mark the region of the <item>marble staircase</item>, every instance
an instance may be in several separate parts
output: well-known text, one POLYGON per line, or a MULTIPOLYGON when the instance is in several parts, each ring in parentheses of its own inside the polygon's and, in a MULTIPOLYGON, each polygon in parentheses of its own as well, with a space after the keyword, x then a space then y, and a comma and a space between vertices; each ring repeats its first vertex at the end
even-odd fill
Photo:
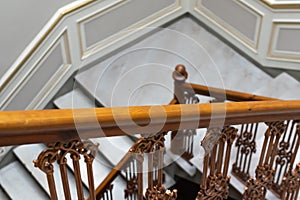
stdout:
MULTIPOLYGON (((272 77, 250 62, 222 41, 203 28, 195 21, 188 17, 184 17, 167 26, 144 39, 83 71, 79 71, 75 76, 74 90, 56 99, 53 103, 59 108, 90 108, 100 106, 158 105, 168 104, 173 95, 173 81, 171 75, 176 65, 180 63, 185 65, 189 74, 188 82, 200 84, 278 98, 283 99, 300 99, 300 83, 288 74, 282 73, 276 77, 272 77)), ((14 148, 14 154, 19 159, 0 170, 0 199, 48 199, 48 190, 45 184, 45 178, 41 178, 42 173, 33 168, 32 160, 36 158, 43 145, 27 145, 14 148), (28 189, 32 196, 20 198, 21 193, 16 188, 28 189)), ((93 139, 93 141, 99 143, 99 150, 95 164, 95 184, 99 184, 110 170, 123 156, 134 143, 133 137, 120 137, 93 139), (111 153, 113 148, 115 153, 111 153)), ((189 164, 169 152, 169 138, 167 138, 167 151, 165 165, 175 162, 192 177, 197 170, 201 170, 200 158, 204 151, 199 146, 203 135, 204 129, 199 129, 195 141, 194 148, 195 156, 189 164)), ((115 180, 114 193, 115 199, 123 199, 123 191, 126 182, 121 177, 115 180)), ((166 174, 166 188, 174 185, 174 180, 166 174)), ((233 180, 232 184, 239 190, 244 186, 233 180)), ((212 98, 200 97, 201 103, 208 102, 212 98)), ((262 132, 265 128, 262 124, 260 128, 262 132)), ((270 200, 275 196, 269 196, 270 200)), ((298 152, 298 161, 300 160, 298 152)), ((70 166, 70 175, 72 171, 70 166)))

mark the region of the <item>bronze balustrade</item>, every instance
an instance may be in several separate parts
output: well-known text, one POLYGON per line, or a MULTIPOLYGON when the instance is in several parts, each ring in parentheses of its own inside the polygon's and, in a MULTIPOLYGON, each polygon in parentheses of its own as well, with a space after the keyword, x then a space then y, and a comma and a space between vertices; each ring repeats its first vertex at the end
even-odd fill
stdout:
POLYGON ((112 181, 123 172, 127 178, 127 188, 125 188, 124 198, 131 199, 168 199, 172 200, 177 198, 177 190, 169 191, 162 185, 163 175, 162 171, 165 147, 164 142, 164 136, 172 132, 173 139, 178 136, 184 138, 183 142, 175 148, 189 160, 193 155, 193 144, 201 141, 194 141, 193 136, 198 128, 209 128, 201 144, 206 152, 203 170, 203 176, 197 199, 226 199, 228 195, 228 189, 230 181, 229 170, 229 165, 233 164, 233 174, 241 178, 245 185, 244 199, 264 199, 267 190, 272 190, 283 199, 292 200, 297 199, 300 184, 299 169, 299 161, 295 160, 300 144, 299 128, 300 110, 300 101, 283 101, 275 99, 186 83, 187 75, 184 66, 180 65, 173 74, 175 85, 174 99, 169 103, 179 105, 125 107, 66 110, 12 111, 0 112, 0 146, 29 144, 40 143, 49 144, 47 149, 43 151, 35 161, 35 166, 39 168, 46 174, 52 199, 57 199, 55 180, 53 176, 53 163, 58 162, 64 189, 65 199, 70 199, 70 189, 66 172, 66 155, 70 155, 73 163, 78 199, 84 199, 80 174, 79 159, 83 158, 86 164, 89 186, 89 199, 111 199, 111 194, 113 188, 112 181), (140 133, 144 134, 113 169, 98 187, 94 187, 92 164, 96 152, 95 145, 85 140, 90 138, 132 135, 140 133), (256 152, 255 140, 256 136, 264 136, 256 130, 259 123, 266 123, 268 127, 265 132, 263 148, 261 152, 256 152), (228 100, 241 102, 225 102, 199 104, 196 95, 202 95, 213 94, 218 101, 224 101, 224 90, 228 100), (250 177, 249 170, 252 153, 260 153, 260 159, 256 169, 255 177, 250 177), (145 164, 149 170, 147 174, 148 183, 146 193, 143 195, 143 168, 145 164), (238 152, 235 164, 230 162, 229 157, 235 148, 238 152), (241 125, 241 130, 236 129, 233 125, 241 125))

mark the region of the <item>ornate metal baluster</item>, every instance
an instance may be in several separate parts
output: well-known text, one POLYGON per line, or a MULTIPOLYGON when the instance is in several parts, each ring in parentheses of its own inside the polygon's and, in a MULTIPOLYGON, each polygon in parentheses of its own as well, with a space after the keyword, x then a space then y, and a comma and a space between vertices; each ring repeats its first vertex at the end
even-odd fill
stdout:
POLYGON ((282 179, 285 174, 292 170, 294 163, 295 158, 299 148, 300 139, 300 135, 299 122, 297 121, 290 121, 292 122, 287 122, 287 127, 281 140, 279 143, 277 152, 275 158, 275 173, 274 182, 272 186, 272 190, 279 196, 281 196, 282 190, 282 179))
POLYGON ((50 196, 51 200, 56 200, 58 199, 56 189, 55 182, 53 174, 54 172, 54 168, 53 163, 57 161, 59 152, 58 150, 51 148, 53 149, 48 149, 40 153, 37 159, 38 160, 34 160, 35 167, 37 167, 46 174, 47 178, 48 185, 50 193, 50 196))
POLYGON ((51 199, 57 199, 57 196, 54 179, 53 175, 54 169, 53 163, 57 161, 60 167, 61 173, 62 182, 65 196, 65 199, 71 199, 70 190, 68 179, 66 166, 67 154, 70 154, 70 156, 73 160, 74 166, 75 176, 77 188, 78 199, 84 199, 82 188, 81 175, 79 166, 79 162, 80 156, 84 156, 87 168, 89 187, 90 195, 90 199, 95 199, 93 174, 92 167, 92 163, 95 157, 97 150, 97 146, 90 141, 86 141, 82 142, 77 140, 66 142, 67 143, 59 142, 54 144, 50 144, 48 148, 39 154, 38 158, 34 162, 36 167, 37 167, 46 173, 48 181, 49 188, 51 196, 51 199))
POLYGON ((158 199, 167 200, 172 200, 177 198, 177 190, 170 191, 166 190, 162 184, 163 174, 162 170, 163 164, 163 153, 165 149, 164 141, 164 137, 166 133, 159 133, 155 135, 147 138, 141 137, 136 143, 130 150, 138 161, 138 179, 137 177, 138 185, 138 199, 141 200, 143 199, 142 189, 143 190, 142 184, 143 182, 143 164, 145 153, 149 154, 148 155, 148 166, 149 164, 148 171, 149 169, 148 176, 148 187, 145 195, 147 200, 154 200, 158 199), (153 170, 153 164, 157 166, 157 184, 154 186, 153 171, 151 172, 149 171, 153 170), (157 158, 159 160, 155 161, 154 156, 158 153, 157 158))
POLYGON ((60 151, 60 159, 58 161, 59 167, 60 165, 60 170, 63 187, 64 191, 65 199, 67 200, 71 200, 71 196, 69 184, 68 180, 67 169, 67 160, 66 155, 68 152, 62 149, 60 151))
MULTIPOLYGON (((172 140, 171 145, 171 151, 176 154, 182 156, 185 160, 189 160, 194 157, 193 156, 193 149, 194 135, 196 135, 196 130, 179 130, 181 131, 176 131, 172 132, 171 139, 172 140)), ((199 99, 198 98, 195 94, 192 89, 192 87, 190 91, 185 91, 185 89, 182 85, 184 84, 186 79, 187 79, 188 75, 183 65, 178 65, 173 73, 174 85, 174 99, 176 99, 178 103, 183 104, 195 104, 199 103, 199 99)))
POLYGON ((232 174, 238 178, 240 180, 245 183, 250 177, 249 170, 250 170, 252 155, 257 152, 256 151, 256 140, 255 142, 258 127, 259 123, 254 123, 256 124, 243 124, 241 127, 241 132, 237 139, 235 146, 237 147, 237 151, 236 160, 233 166, 232 174))
POLYGON ((257 199, 265 199, 266 191, 271 188, 274 179, 275 171, 273 167, 275 155, 277 151, 277 147, 280 137, 284 133, 286 129, 286 125, 282 122, 274 122, 270 123, 266 123, 269 127, 265 134, 265 137, 259 163, 256 170, 256 178, 250 178, 247 182, 244 194, 243 195, 243 199, 248 199, 252 200, 257 199))
POLYGON ((94 182, 93 168, 92 165, 96 155, 97 149, 98 144, 96 145, 89 141, 84 141, 83 143, 79 143, 78 150, 81 155, 83 155, 86 166, 87 171, 89 188, 90 200, 96 200, 96 198, 94 182))
POLYGON ((105 191, 97 196, 97 199, 102 200, 113 200, 112 192, 113 186, 113 184, 112 184, 108 186, 105 191))
POLYGON ((286 200, 297 200, 298 195, 300 188, 300 163, 298 163, 295 169, 290 171, 286 173, 282 180, 282 192, 281 199, 286 200))
POLYGON ((136 166, 137 165, 137 161, 134 159, 132 159, 127 165, 125 169, 125 175, 127 183, 127 187, 125 190, 125 199, 135 199, 137 198, 138 190, 137 171, 136 166))
POLYGON ((224 127, 221 132, 219 128, 213 128, 208 130, 206 135, 201 144, 205 150, 206 154, 204 161, 203 171, 202 178, 202 182, 200 186, 200 191, 199 191, 196 200, 205 199, 212 199, 210 200, 219 199, 227 199, 228 195, 230 178, 231 177, 227 176, 231 150, 232 144, 237 134, 237 129, 230 127, 224 127), (225 144, 226 146, 226 151, 224 156, 225 144), (211 171, 207 177, 208 170, 211 171))

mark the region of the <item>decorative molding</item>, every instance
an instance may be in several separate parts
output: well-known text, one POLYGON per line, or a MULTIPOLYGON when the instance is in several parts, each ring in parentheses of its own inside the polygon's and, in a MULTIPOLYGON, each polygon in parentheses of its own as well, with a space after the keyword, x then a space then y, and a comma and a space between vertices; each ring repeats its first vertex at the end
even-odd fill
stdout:
POLYGON ((152 13, 148 16, 143 16, 141 20, 135 21, 125 28, 118 30, 114 34, 99 40, 89 45, 87 43, 88 38, 86 33, 87 29, 86 30, 86 25, 94 20, 99 19, 103 16, 109 12, 113 12, 115 10, 119 8, 120 9, 124 6, 128 5, 133 1, 125 0, 119 0, 111 4, 98 11, 91 14, 79 20, 78 24, 78 28, 80 40, 80 44, 81 58, 83 60, 101 50, 121 39, 126 37, 146 26, 158 20, 166 15, 168 15, 182 8, 182 0, 173 0, 173 3, 152 13))
MULTIPOLYGON (((61 51, 67 53, 63 53, 64 60, 68 60, 55 72, 48 72, 51 79, 53 86, 49 85, 43 85, 43 87, 35 86, 41 88, 40 97, 32 96, 33 101, 25 106, 25 102, 18 106, 19 109, 42 109, 53 97, 58 90, 64 83, 76 70, 84 67, 124 45, 151 31, 149 30, 141 30, 124 35, 111 42, 107 42, 105 46, 90 54, 88 59, 82 60, 82 56, 80 52, 80 38, 78 30, 78 21, 90 15, 97 12, 119 0, 112 0, 100 1, 90 0, 81 2, 80 4, 76 3, 66 6, 58 11, 60 17, 54 16, 24 51, 5 75, 0 78, 0 110, 8 109, 7 107, 16 95, 20 92, 25 93, 22 89, 29 80, 32 73, 38 62, 41 62, 41 60, 61 35, 66 29, 69 33, 64 36, 64 40, 61 51), (65 51, 64 44, 70 46, 65 51), (85 7, 79 11, 77 9, 85 7), (5 85, 1 83, 6 82, 5 85)), ((141 28, 145 26, 159 26, 181 15, 187 11, 182 8, 182 0, 168 0, 162 5, 157 2, 155 11, 145 18, 142 15, 142 19, 138 18, 133 25, 136 28, 141 28), (170 7, 165 5, 170 3, 170 7)), ((109 24, 109 20, 106 20, 105 25, 109 24)), ((125 2, 129 0, 121 0, 125 2)), ((114 31, 109 36, 115 33, 114 31)))
POLYGON ((17 62, 12 70, 11 70, 0 79, 0 92, 4 91, 3 90, 14 77, 20 70, 23 66, 46 39, 50 34, 65 17, 67 15, 75 11, 80 9, 85 6, 89 5, 91 3, 97 1, 95 0, 84 0, 75 5, 71 4, 71 7, 66 6, 64 10, 63 8, 57 11, 59 12, 49 21, 52 21, 43 32, 39 38, 30 47, 26 50, 26 54, 22 56, 22 58, 17 62))
POLYGON ((231 2, 237 4, 240 8, 256 17, 255 29, 254 32, 253 39, 250 38, 243 33, 236 27, 235 27, 229 24, 231 23, 225 21, 218 16, 207 8, 202 4, 203 0, 197 0, 194 7, 194 10, 200 14, 203 15, 210 21, 215 25, 219 27, 237 40, 242 43, 248 48, 254 52, 257 53, 259 44, 260 37, 263 18, 263 13, 257 9, 247 3, 243 1, 233 1, 231 2))
POLYGON ((259 0, 268 6, 273 9, 300 9, 300 1, 296 0, 292 1, 274 0, 259 0))
MULTIPOLYGON (((164 4, 157 4, 158 9, 153 11, 153 13, 138 19, 132 19, 132 24, 116 31, 98 41, 96 40, 88 45, 85 43, 86 37, 84 30, 85 26, 90 20, 101 17, 108 12, 134 1, 124 0, 109 0, 105 1, 83 0, 61 8, 25 50, 5 75, 0 80, 0 108, 5 109, 6 107, 20 90, 30 77, 26 77, 41 60, 46 53, 63 31, 68 30, 68 34, 64 36, 64 44, 70 45, 69 49, 62 48, 63 56, 65 56, 63 65, 53 74, 50 83, 54 86, 45 85, 39 94, 26 108, 29 109, 42 109, 43 105, 53 97, 55 93, 71 75, 74 71, 90 64, 120 47, 147 33, 142 27, 152 25, 159 26, 174 19, 179 16, 187 12, 204 22, 211 28, 222 33, 226 39, 264 66, 299 70, 300 52, 274 51, 276 38, 276 28, 281 27, 292 26, 298 30, 299 25, 300 15, 292 10, 283 10, 280 12, 276 12, 269 9, 262 3, 251 0, 241 0, 233 2, 243 9, 257 17, 256 25, 251 25, 255 28, 253 37, 248 38, 236 29, 223 20, 223 21, 208 10, 200 5, 202 0, 187 1, 179 0, 171 0, 164 4), (128 34, 117 34, 123 31, 128 30, 128 34), (129 31, 129 29, 138 29, 138 31, 129 31), (289 13, 294 12, 291 19, 289 13), (271 21, 275 23, 271 27, 271 21), (270 43, 269 39, 272 34, 270 43), (277 18, 276 22, 273 18, 277 18)), ((108 21, 103 25, 108 25, 108 21)))
MULTIPOLYGON (((286 29, 292 30, 296 30, 300 31, 300 21, 273 21, 272 26, 272 30, 269 45, 268 51, 267 58, 271 60, 289 61, 293 60, 295 62, 300 62, 300 48, 299 46, 299 51, 295 50, 281 49, 277 49, 280 37, 280 31, 286 29)), ((295 40, 300 38, 295 38, 295 40)))
MULTIPOLYGON (((18 83, 18 87, 16 87, 10 91, 10 92, 1 103, 0 108, 4 109, 10 106, 14 107, 12 104, 14 99, 29 81, 34 77, 37 70, 41 69, 45 63, 45 62, 55 51, 59 51, 61 54, 61 58, 62 62, 60 67, 56 70, 55 74, 50 74, 50 80, 45 80, 46 84, 42 87, 41 91, 36 95, 29 98, 34 100, 25 108, 29 109, 33 109, 37 105, 33 106, 34 102, 40 104, 43 99, 46 98, 48 93, 52 91, 48 89, 55 87, 58 80, 60 80, 71 67, 71 62, 67 31, 65 28, 49 47, 43 53, 31 67, 22 78, 18 83)), ((27 91, 22 91, 25 92, 27 91)))

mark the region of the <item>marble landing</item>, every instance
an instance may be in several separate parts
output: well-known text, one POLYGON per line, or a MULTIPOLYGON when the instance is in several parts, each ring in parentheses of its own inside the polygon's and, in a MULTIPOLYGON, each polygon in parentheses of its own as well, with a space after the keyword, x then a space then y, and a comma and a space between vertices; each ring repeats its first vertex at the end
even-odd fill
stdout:
POLYGON ((284 97, 283 94, 284 94, 289 91, 290 91, 296 87, 299 86, 299 82, 291 76, 286 73, 282 73, 276 77, 268 83, 259 89, 254 92, 254 94, 261 95, 269 97, 276 98, 284 97))
POLYGON ((188 82, 229 89, 247 92, 251 92, 267 83, 272 78, 266 74, 227 45, 207 31, 191 18, 186 17, 177 21, 166 28, 162 29, 130 47, 103 61, 83 72, 79 72, 76 76, 76 81, 101 103, 105 106, 149 105, 155 105, 168 104, 172 98, 173 88, 172 72, 177 64, 184 64, 189 74, 188 82))

